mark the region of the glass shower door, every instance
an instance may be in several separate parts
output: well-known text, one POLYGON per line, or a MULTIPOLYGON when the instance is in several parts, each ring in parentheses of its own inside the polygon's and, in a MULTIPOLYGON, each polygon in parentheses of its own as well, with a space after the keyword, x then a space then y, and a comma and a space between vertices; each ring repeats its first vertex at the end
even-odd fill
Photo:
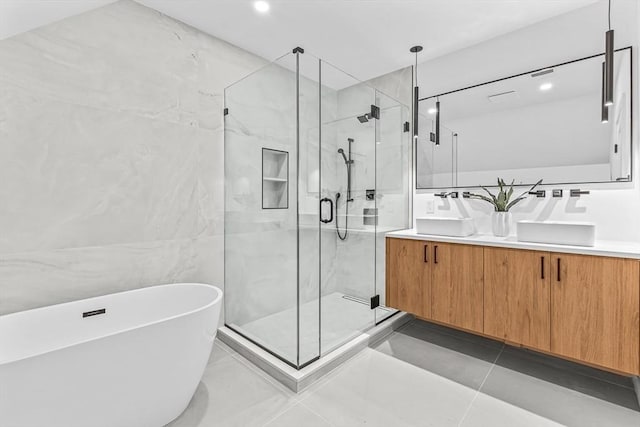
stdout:
POLYGON ((375 322, 379 323, 397 312, 397 310, 386 307, 385 278, 385 260, 386 256, 385 245, 385 236, 388 232, 410 228, 411 220, 410 215, 410 202, 409 189, 411 185, 411 143, 412 137, 409 124, 410 109, 398 101, 378 91, 376 97, 377 104, 380 108, 380 119, 376 122, 375 167, 377 221, 376 234, 376 259, 375 263, 376 275, 376 294, 379 298, 379 305, 375 310, 375 322))
MULTIPOLYGON (((312 77, 300 77, 300 53, 291 53, 228 87, 225 91, 225 288, 225 313, 226 325, 287 363, 297 368, 319 357, 319 281, 318 264, 319 228, 317 216, 318 193, 307 180, 308 165, 319 162, 318 106, 319 102, 319 82, 312 77)), ((312 62, 308 69, 318 71, 318 62, 312 62)))
POLYGON ((322 205, 322 217, 320 237, 321 317, 321 354, 325 354, 358 335, 364 330, 374 325, 374 311, 370 308, 371 297, 375 295, 376 255, 376 244, 375 151, 377 111, 375 90, 327 63, 321 62, 322 87, 321 144, 321 162, 320 173, 322 205))
POLYGON ((298 249, 298 285, 297 289, 298 307, 298 367, 303 367, 320 357, 320 250, 320 215, 318 207, 320 203, 320 149, 321 145, 319 119, 321 115, 319 59, 307 53, 296 53, 296 68, 298 72, 297 95, 298 103, 296 113, 298 125, 296 130, 298 143, 297 158, 298 167, 297 186, 297 213, 298 229, 297 233, 298 249))

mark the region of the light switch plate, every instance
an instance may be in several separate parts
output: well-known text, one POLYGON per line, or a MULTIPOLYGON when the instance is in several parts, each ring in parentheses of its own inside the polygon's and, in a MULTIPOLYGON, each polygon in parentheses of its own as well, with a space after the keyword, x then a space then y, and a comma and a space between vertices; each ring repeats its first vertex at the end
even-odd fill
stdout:
POLYGON ((426 201, 426 214, 433 214, 435 210, 435 200, 431 198, 426 201))

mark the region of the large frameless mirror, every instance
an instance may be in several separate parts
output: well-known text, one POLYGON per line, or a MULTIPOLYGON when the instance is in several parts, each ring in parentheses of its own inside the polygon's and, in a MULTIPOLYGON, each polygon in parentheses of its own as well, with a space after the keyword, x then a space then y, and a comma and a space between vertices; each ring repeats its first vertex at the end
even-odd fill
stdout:
POLYGON ((420 118, 416 148, 416 187, 423 189, 495 185, 496 176, 522 185, 535 183, 542 178, 546 184, 569 184, 631 181, 631 48, 623 48, 615 52, 614 105, 604 108, 602 97, 602 79, 604 55, 597 55, 421 99, 419 103, 420 118))

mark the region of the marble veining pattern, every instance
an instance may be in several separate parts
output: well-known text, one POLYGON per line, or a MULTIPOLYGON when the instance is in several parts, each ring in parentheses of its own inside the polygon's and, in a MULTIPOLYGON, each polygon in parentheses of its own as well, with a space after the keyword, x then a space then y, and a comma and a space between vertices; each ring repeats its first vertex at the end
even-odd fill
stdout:
POLYGON ((143 286, 180 281, 198 281, 223 286, 224 179, 223 162, 223 104, 225 87, 264 65, 266 61, 132 1, 124 0, 0 41, 0 197, 3 202, 0 213, 0 314, 143 286))

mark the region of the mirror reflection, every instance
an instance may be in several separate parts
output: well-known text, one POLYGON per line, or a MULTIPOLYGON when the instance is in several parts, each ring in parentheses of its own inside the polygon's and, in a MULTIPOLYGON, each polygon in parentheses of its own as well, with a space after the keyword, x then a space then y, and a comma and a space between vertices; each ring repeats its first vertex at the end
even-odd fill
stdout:
POLYGON ((546 184, 559 184, 631 181, 631 48, 617 50, 615 57, 615 104, 604 111, 602 105, 602 65, 605 55, 599 55, 422 99, 419 103, 420 116, 416 152, 416 181, 418 189, 495 185, 497 175, 508 181, 515 180, 516 184, 531 184, 543 179, 546 184), (436 128, 436 101, 439 101, 439 135, 435 136, 436 128))

